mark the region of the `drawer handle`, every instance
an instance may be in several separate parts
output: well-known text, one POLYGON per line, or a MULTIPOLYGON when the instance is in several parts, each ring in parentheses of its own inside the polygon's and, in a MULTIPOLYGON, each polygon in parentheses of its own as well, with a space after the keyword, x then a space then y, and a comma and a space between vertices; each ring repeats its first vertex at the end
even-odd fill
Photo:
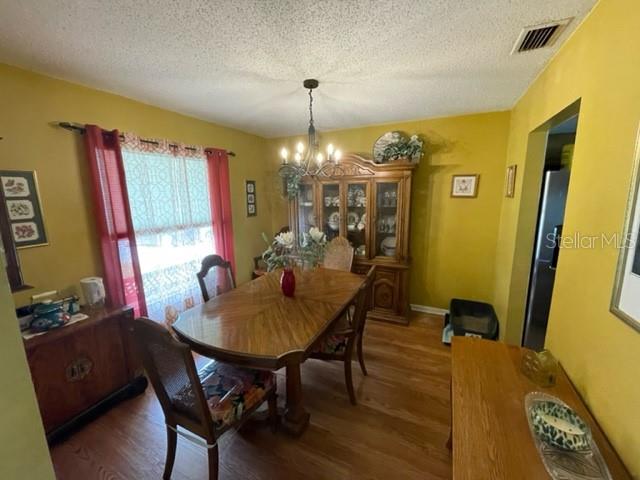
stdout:
POLYGON ((76 359, 66 367, 65 374, 66 372, 66 378, 68 382, 75 382, 80 381, 87 377, 91 371, 93 366, 93 362, 88 358, 83 356, 76 359))

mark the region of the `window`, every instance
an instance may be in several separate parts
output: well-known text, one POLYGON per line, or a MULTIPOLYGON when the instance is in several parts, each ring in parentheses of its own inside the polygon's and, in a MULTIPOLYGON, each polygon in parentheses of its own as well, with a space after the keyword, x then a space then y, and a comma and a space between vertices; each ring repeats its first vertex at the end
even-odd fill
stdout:
POLYGON ((214 237, 207 176, 207 160, 204 152, 161 144, 158 146, 127 137, 121 146, 130 208, 137 247, 143 286, 149 318, 160 320, 164 319, 166 309, 170 306, 180 310, 202 300, 195 274, 199 269, 202 258, 216 251, 214 237))

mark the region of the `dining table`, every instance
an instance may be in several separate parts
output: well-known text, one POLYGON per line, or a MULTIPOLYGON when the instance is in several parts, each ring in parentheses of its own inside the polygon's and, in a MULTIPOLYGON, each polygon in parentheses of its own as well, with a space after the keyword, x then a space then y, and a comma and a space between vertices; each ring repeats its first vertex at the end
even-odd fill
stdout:
POLYGON ((312 269, 295 269, 295 291, 292 297, 284 296, 280 286, 281 270, 275 270, 181 313, 172 327, 179 339, 190 346, 194 352, 210 358, 244 367, 273 370, 286 369, 286 403, 281 425, 286 432, 296 436, 301 435, 308 427, 310 416, 304 405, 300 367, 315 347, 343 316, 353 301, 366 277, 350 272, 317 267, 312 269))

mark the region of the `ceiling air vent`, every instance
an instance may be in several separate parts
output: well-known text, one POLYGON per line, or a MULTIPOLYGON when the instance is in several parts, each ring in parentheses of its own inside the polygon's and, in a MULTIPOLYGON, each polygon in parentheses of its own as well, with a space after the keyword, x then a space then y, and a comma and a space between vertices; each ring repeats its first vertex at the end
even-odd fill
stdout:
POLYGON ((571 18, 566 19, 528 27, 525 27, 520 34, 515 44, 511 53, 513 54, 525 52, 542 48, 552 46, 571 20, 571 18))

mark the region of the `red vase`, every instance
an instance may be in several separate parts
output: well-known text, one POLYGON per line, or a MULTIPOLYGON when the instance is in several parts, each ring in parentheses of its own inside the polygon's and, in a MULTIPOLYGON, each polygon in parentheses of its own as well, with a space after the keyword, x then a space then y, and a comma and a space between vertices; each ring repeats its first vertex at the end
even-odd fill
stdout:
POLYGON ((295 277, 293 269, 289 268, 284 268, 280 279, 281 287, 283 294, 288 297, 293 297, 295 290, 295 277))

